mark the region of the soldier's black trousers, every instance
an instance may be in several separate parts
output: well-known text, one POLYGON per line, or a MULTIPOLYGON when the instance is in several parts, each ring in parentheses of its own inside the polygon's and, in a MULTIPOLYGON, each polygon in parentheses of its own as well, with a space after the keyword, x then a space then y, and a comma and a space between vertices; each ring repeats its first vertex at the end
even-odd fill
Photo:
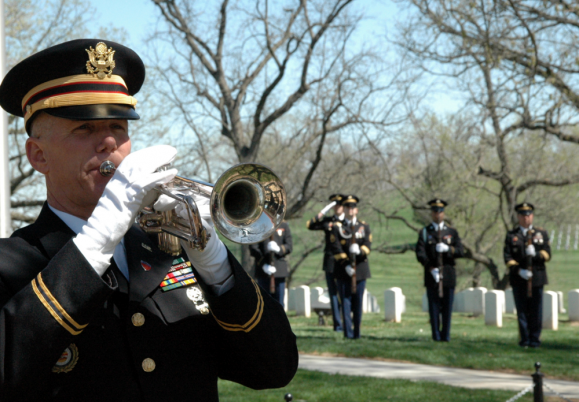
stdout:
POLYGON ((519 331, 519 346, 530 346, 535 347, 540 346, 540 338, 542 326, 542 306, 543 286, 532 287, 532 296, 530 299, 527 294, 527 286, 515 286, 513 289, 513 295, 517 312, 519 331))
POLYGON ((454 297, 454 288, 446 287, 443 288, 443 297, 440 299, 438 292, 438 287, 426 287, 427 293, 431 328, 432 334, 432 339, 436 341, 450 341, 451 316, 454 297))

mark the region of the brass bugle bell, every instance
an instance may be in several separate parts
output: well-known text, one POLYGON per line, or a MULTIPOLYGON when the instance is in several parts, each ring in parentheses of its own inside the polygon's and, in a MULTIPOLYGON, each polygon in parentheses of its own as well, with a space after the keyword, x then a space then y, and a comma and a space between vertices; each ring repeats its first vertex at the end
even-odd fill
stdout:
POLYGON ((202 224, 200 212, 195 199, 209 201, 210 213, 215 229, 226 238, 235 243, 248 244, 260 242, 270 237, 285 216, 287 201, 283 184, 276 174, 264 165, 252 163, 234 165, 223 173, 214 184, 177 176, 168 183, 155 188, 160 194, 164 194, 178 201, 187 212, 188 220, 178 215, 175 209, 165 212, 155 212, 150 205, 142 209, 139 219, 140 226, 148 233, 158 233, 160 249, 172 255, 178 255, 181 251, 179 239, 187 241, 190 247, 203 250, 209 238, 202 224))

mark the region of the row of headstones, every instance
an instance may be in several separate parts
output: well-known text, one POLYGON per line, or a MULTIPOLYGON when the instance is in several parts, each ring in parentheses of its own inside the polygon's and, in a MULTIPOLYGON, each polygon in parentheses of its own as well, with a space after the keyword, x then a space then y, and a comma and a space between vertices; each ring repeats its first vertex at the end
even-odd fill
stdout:
MULTIPOLYGON (((470 313, 476 316, 480 315, 484 315, 485 319, 485 324, 491 326, 502 327, 502 318, 504 313, 516 314, 516 309, 512 289, 503 290, 493 290, 489 291, 485 288, 470 288, 456 294, 453 306, 453 311, 470 313)), ((558 314, 566 312, 563 301, 563 292, 545 291, 543 294, 543 312, 542 325, 543 329, 547 329, 558 330, 558 314)), ((579 289, 575 289, 568 292, 568 299, 569 321, 579 321, 579 289)), ((424 294, 422 302, 423 311, 428 311, 428 302, 424 294)))
MULTIPOLYGON (((311 288, 304 285, 302 286, 290 288, 285 294, 284 307, 286 311, 295 311, 296 315, 310 317, 312 312, 318 310, 329 312, 331 309, 329 295, 326 288, 318 287, 311 288)), ((364 313, 373 312, 380 312, 380 308, 377 301, 376 297, 372 295, 365 289, 363 297, 362 309, 364 313)))
MULTIPOLYGON (((320 287, 315 287, 311 289, 306 285, 298 287, 290 288, 289 292, 286 292, 285 299, 285 311, 295 311, 297 316, 302 315, 310 318, 312 311, 325 311, 327 315, 331 309, 329 296, 327 290, 320 287)), ((401 316, 406 310, 406 298, 403 294, 401 288, 394 287, 384 291, 385 319, 389 321, 401 322, 401 316)), ((379 313, 380 309, 376 297, 369 293, 366 288, 363 295, 362 308, 363 313, 379 313)))

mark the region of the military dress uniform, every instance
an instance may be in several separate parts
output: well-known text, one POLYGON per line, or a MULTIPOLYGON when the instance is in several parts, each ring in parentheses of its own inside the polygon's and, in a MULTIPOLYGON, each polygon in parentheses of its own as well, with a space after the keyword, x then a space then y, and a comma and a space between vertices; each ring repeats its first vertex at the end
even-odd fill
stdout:
POLYGON ((442 227, 439 234, 437 224, 433 222, 420 230, 416 247, 416 258, 422 264, 424 271, 424 283, 428 300, 432 339, 436 341, 450 341, 450 333, 452 310, 456 280, 455 259, 463 257, 464 253, 462 243, 457 230, 442 222, 442 227), (440 285, 432 275, 431 270, 440 267, 442 263, 442 279, 442 298, 439 293, 440 285), (436 245, 441 242, 449 246, 449 251, 442 253, 436 252, 436 245))
MULTIPOLYGON (((519 333, 519 346, 539 347, 541 343, 540 338, 542 326, 542 302, 544 285, 548 284, 546 264, 551 258, 550 240, 546 229, 531 226, 528 230, 518 226, 507 233, 504 246, 504 260, 509 272, 509 281, 512 288, 517 314, 519 333), (532 297, 528 296, 528 280, 522 278, 519 274, 520 269, 531 270, 532 275, 530 279, 532 286, 532 297), (525 251, 529 239, 536 250, 536 255, 532 257, 526 255, 525 251)), ((515 209, 519 212, 528 207, 532 213, 534 207, 530 203, 518 204, 515 209)))
MULTIPOLYGON (((290 381, 297 369, 298 358, 296 340, 282 307, 264 294, 227 250, 224 263, 232 270, 225 282, 208 285, 182 248, 181 255, 173 256, 161 251, 153 240, 136 225, 129 226, 121 243, 116 244, 115 253, 101 274, 77 245, 78 233, 45 203, 36 222, 15 232, 7 239, 0 239, 0 401, 158 401, 181 400, 218 401, 218 378, 231 380, 255 389, 282 387, 290 381), (125 259, 117 266, 116 250, 120 250, 125 259)), ((9 72, 0 86, 0 105, 15 116, 24 117, 26 130, 30 133, 32 120, 41 112, 69 120, 137 119, 133 94, 138 91, 144 79, 144 65, 136 53, 118 43, 81 39, 54 46, 25 59, 9 72)))
MULTIPOLYGON (((332 234, 332 228, 335 223, 343 221, 344 215, 337 216, 335 214, 330 217, 323 216, 321 219, 315 216, 306 223, 306 227, 310 230, 323 230, 325 237, 323 263, 323 270, 325 274, 332 313, 333 327, 334 331, 343 331, 342 327, 340 305, 336 280, 334 276, 334 264, 335 260, 330 239, 332 234)), ((340 203, 344 196, 340 194, 334 194, 329 197, 330 201, 340 203)))
POLYGON ((276 272, 274 273, 275 283, 275 292, 271 296, 279 302, 283 307, 284 303, 286 278, 289 276, 289 268, 286 256, 292 252, 293 246, 292 238, 289 224, 284 220, 277 228, 271 238, 273 239, 250 245, 250 253, 255 259, 256 268, 255 272, 255 276, 260 286, 269 293, 270 291, 270 276, 265 273, 262 268, 264 264, 274 265, 276 272), (267 244, 271 241, 275 241, 281 249, 276 253, 267 251, 267 244))
POLYGON ((338 289, 342 303, 342 318, 344 335, 346 338, 359 339, 361 332, 362 307, 363 296, 367 279, 371 278, 370 268, 368 258, 371 251, 372 235, 369 223, 355 219, 352 223, 345 219, 343 223, 337 222, 333 225, 330 238, 335 261, 334 272, 337 282, 338 289), (354 260, 356 265, 356 293, 352 294, 352 278, 348 273, 346 267, 353 266, 354 260), (349 250, 351 243, 358 243, 361 253, 355 256, 350 254, 349 250))

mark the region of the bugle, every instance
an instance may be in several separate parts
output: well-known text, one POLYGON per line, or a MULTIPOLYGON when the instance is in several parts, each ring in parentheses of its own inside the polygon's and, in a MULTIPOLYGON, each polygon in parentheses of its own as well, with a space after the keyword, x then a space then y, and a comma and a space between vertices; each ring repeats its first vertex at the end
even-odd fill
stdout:
MULTIPOLYGON (((203 226, 197 202, 201 200, 209 201, 209 210, 215 229, 232 242, 243 244, 257 243, 269 237, 283 220, 286 210, 286 194, 283 184, 276 174, 264 165, 252 163, 234 165, 223 173, 214 184, 178 176, 168 183, 154 188, 158 192, 176 200, 184 213, 177 214, 176 208, 165 212, 154 211, 151 205, 142 209, 138 218, 140 225, 146 233, 158 233, 160 249, 172 255, 178 255, 181 251, 180 240, 185 240, 191 248, 204 249, 209 239, 208 233, 203 226)), ((110 166, 103 166, 105 172, 112 172, 110 166)))

